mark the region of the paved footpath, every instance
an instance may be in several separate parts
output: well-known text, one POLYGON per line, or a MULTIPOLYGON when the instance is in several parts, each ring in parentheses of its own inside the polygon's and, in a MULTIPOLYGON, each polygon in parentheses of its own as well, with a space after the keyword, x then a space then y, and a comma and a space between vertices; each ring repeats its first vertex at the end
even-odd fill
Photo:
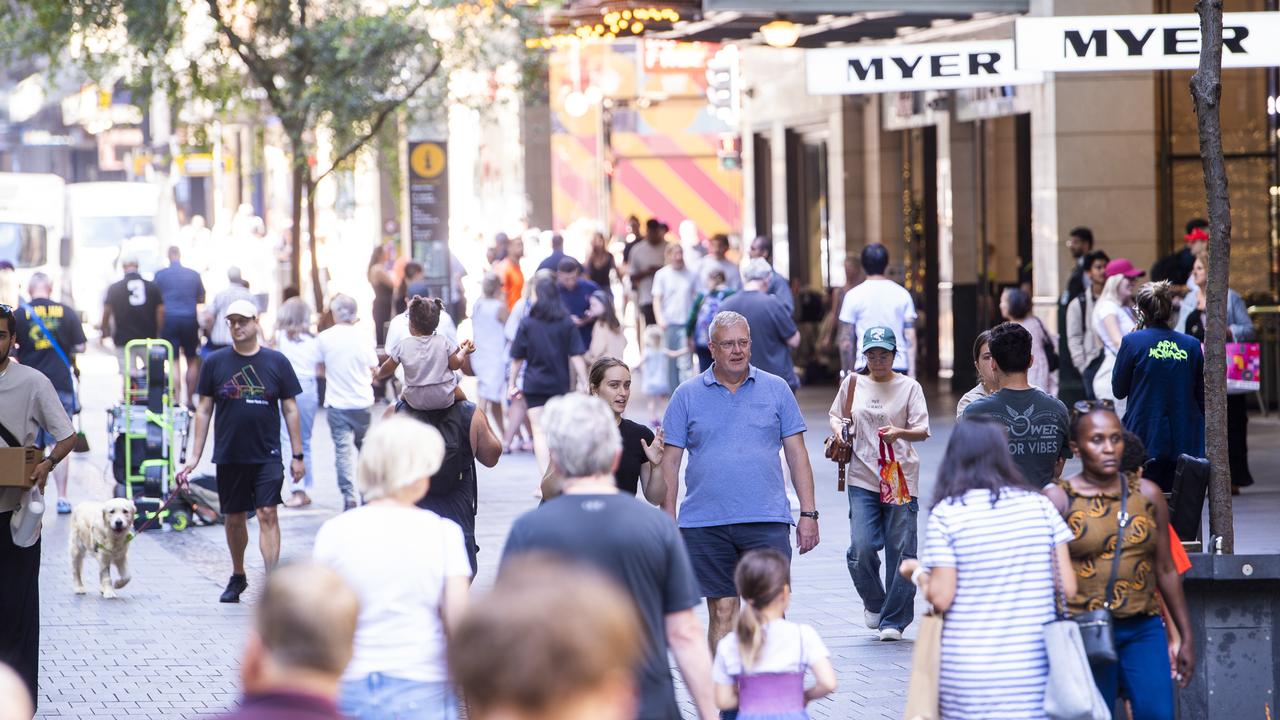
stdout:
MULTIPOLYGON (((231 707, 237 699, 239 655, 263 575, 254 522, 248 555, 250 589, 239 606, 216 602, 230 571, 221 527, 195 528, 182 533, 145 533, 132 544, 129 558, 134 580, 113 600, 72 594, 66 549, 67 517, 46 515, 42 570, 42 666, 39 718, 193 718, 214 715, 231 707)), ((814 718, 900 718, 915 626, 908 630, 906 643, 880 643, 862 621, 862 608, 847 573, 844 554, 848 543, 847 503, 835 488, 834 467, 820 454, 831 388, 804 389, 799 396, 809 427, 807 441, 817 478, 822 544, 794 562, 792 619, 814 625, 832 652, 841 687, 832 697, 809 706, 814 718)), ((533 507, 536 475, 531 454, 505 456, 494 470, 481 468, 478 539, 481 549, 477 591, 492 584, 498 555, 513 518, 533 507)), ((1274 418, 1252 422, 1253 469, 1263 486, 1238 499, 1237 525, 1240 551, 1280 552, 1280 535, 1265 521, 1280 509, 1280 421, 1274 418)), ((118 394, 109 357, 88 357, 85 425, 93 452, 73 458, 72 501, 107 498, 111 488, 104 476, 106 439, 99 419, 118 394)), ((334 480, 332 446, 322 412, 314 427, 315 504, 304 510, 281 509, 284 560, 308 557, 316 529, 342 506, 334 480)), ((954 399, 932 396, 933 438, 918 446, 925 472, 922 484, 927 495, 953 423, 954 399)), ((684 717, 694 717, 686 695, 681 692, 684 717)), ((96 564, 87 559, 86 573, 93 577, 96 564)))

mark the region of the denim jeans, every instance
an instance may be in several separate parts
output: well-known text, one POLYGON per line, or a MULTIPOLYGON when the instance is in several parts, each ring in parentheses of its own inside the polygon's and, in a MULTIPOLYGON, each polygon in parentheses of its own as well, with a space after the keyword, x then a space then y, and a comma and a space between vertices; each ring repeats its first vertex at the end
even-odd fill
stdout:
POLYGON ((352 502, 357 500, 354 482, 356 459, 371 421, 371 410, 367 408, 363 409, 347 409, 328 408, 327 417, 334 446, 338 485, 345 501, 352 502))
POLYGON ((899 574, 898 569, 903 559, 917 557, 917 535, 918 501, 914 497, 908 504, 896 505, 881 503, 879 493, 849 485, 848 490, 851 544, 847 554, 847 563, 850 576, 866 610, 881 613, 880 628, 904 629, 913 621, 916 586, 899 574), (878 553, 881 549, 885 551, 884 580, 880 579, 881 567, 878 553))
POLYGON ((360 679, 341 682, 339 701, 339 709, 344 715, 357 720, 456 720, 458 713, 457 703, 450 684, 446 682, 418 682, 376 673, 372 673, 360 679))
MULTIPOLYGON (((313 485, 311 439, 314 422, 318 406, 318 400, 315 390, 310 389, 295 397, 296 404, 299 412, 299 421, 305 468, 305 473, 302 481, 294 482, 290 474, 286 472, 287 482, 286 492, 309 491, 313 485)), ((287 425, 282 416, 281 427, 281 441, 282 455, 285 459, 285 466, 287 471, 292 453, 287 425)))
POLYGON ((1105 667, 1093 667, 1095 682, 1109 708, 1114 708, 1119 688, 1123 687, 1125 696, 1130 699, 1133 720, 1170 720, 1174 719, 1173 689, 1165 630, 1160 616, 1142 616, 1114 620, 1114 638, 1119 658, 1117 662, 1105 667))

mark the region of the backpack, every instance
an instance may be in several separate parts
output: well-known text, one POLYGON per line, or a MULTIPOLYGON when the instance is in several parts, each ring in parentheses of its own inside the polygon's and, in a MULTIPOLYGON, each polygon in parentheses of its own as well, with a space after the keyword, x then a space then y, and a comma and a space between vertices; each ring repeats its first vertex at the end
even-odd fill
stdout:
POLYGON ((713 319, 718 312, 723 301, 734 292, 730 291, 712 291, 703 295, 701 302, 698 307, 694 330, 694 342, 697 347, 709 347, 709 327, 713 319))

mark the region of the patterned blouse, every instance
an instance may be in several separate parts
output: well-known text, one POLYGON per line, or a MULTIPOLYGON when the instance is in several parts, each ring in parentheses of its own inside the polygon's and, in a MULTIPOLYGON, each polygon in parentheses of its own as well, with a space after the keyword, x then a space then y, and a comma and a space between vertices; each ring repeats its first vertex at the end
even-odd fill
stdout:
MULTIPOLYGON (((1067 494, 1069 506, 1065 519, 1075 538, 1068 544, 1071 560, 1078 579, 1078 593, 1069 603, 1071 612, 1078 613, 1102 608, 1114 556, 1118 524, 1119 494, 1082 495, 1076 492, 1068 481, 1064 479, 1056 482, 1067 494)), ((1131 516, 1121 554, 1119 569, 1112 599, 1112 612, 1116 619, 1159 614, 1159 606, 1155 596, 1157 588, 1156 559, 1158 532, 1153 503, 1140 492, 1141 480, 1134 475, 1129 477, 1128 512, 1131 516)))

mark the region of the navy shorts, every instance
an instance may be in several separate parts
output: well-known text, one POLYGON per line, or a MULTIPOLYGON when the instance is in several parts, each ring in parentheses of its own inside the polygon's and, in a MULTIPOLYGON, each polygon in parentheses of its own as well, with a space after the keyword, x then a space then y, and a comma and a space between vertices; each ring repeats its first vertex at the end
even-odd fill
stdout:
POLYGON ((702 595, 707 598, 721 598, 734 597, 738 595, 734 582, 734 574, 738 561, 749 550, 760 548, 771 548, 779 551, 790 560, 791 556, 790 534, 791 524, 778 522, 756 522, 680 529, 702 595))
POLYGON ((160 337, 171 344, 176 359, 180 353, 190 360, 198 358, 200 347, 198 324, 196 318, 170 318, 166 316, 160 337))
POLYGON ((259 508, 276 506, 283 503, 282 495, 284 472, 282 462, 260 464, 221 463, 216 465, 216 478, 218 494, 222 513, 245 513, 259 508))
POLYGON ((556 395, 532 393, 523 393, 528 409, 540 408, 546 405, 556 395))

